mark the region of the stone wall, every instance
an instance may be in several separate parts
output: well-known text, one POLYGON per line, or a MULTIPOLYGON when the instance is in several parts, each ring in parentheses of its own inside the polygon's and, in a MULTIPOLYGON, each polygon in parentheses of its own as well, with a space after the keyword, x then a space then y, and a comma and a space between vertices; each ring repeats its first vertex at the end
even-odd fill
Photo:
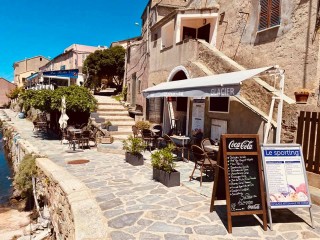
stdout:
MULTIPOLYGON (((64 168, 60 167, 47 158, 41 157, 36 159, 36 163, 39 171, 36 187, 37 193, 37 198, 44 202, 45 206, 49 209, 51 220, 57 240, 74 239, 90 239, 94 240, 107 239, 108 228, 103 215, 90 190, 80 181, 67 172, 64 168)), ((15 172, 18 171, 18 167, 20 162, 26 154, 32 154, 37 156, 41 156, 37 148, 21 137, 15 128, 7 122, 4 122, 3 127, 4 137, 10 153, 15 172)))
MULTIPOLYGON (((316 14, 318 1, 284 0, 281 1, 281 26, 258 32, 259 16, 259 1, 245 0, 218 0, 220 7, 220 13, 224 13, 222 20, 218 26, 217 41, 217 48, 230 58, 249 69, 266 66, 278 65, 285 70, 286 79, 285 92, 288 96, 293 97, 294 91, 302 87, 310 89, 317 93, 319 85, 318 62, 319 42, 319 38, 315 31, 316 14)), ((316 99, 312 98, 309 102, 313 104, 316 99)))

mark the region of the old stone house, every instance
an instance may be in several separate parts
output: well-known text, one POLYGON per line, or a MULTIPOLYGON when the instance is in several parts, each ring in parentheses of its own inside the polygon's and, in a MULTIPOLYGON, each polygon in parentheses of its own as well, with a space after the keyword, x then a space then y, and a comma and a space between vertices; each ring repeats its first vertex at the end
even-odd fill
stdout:
MULTIPOLYGON (((162 123, 166 132, 174 125, 183 133, 190 134, 194 126, 195 107, 200 101, 203 114, 202 128, 206 137, 216 138, 222 133, 259 133, 262 138, 268 115, 271 100, 279 83, 274 77, 262 76, 243 82, 240 96, 230 97, 225 103, 209 98, 202 100, 187 98, 153 98, 147 99, 143 97, 142 91, 159 83, 185 79, 191 79, 199 77, 275 65, 279 65, 281 69, 285 70, 285 91, 282 129, 282 142, 293 142, 298 110, 319 110, 317 104, 319 83, 318 76, 318 48, 317 23, 318 1, 282 0, 226 0, 154 1, 150 0, 142 15, 143 24, 141 40, 130 43, 127 49, 127 64, 125 78, 128 88, 128 100, 132 106, 138 106, 143 109, 145 118, 153 122, 162 123), (301 88, 307 88, 312 92, 307 104, 303 105, 294 104, 294 92, 301 88), (213 104, 227 105, 225 110, 215 111, 213 104)), ((276 114, 273 114, 273 125, 275 129, 276 114)), ((277 111, 277 100, 275 108, 277 111)))
POLYGON ((36 57, 28 58, 16 62, 13 64, 14 72, 14 83, 19 87, 23 87, 26 82, 26 78, 39 71, 39 68, 49 62, 50 60, 42 56, 34 56, 36 57))
POLYGON ((73 44, 68 47, 60 54, 55 57, 49 62, 40 68, 40 73, 37 78, 45 85, 49 85, 66 86, 75 84, 82 85, 86 79, 85 75, 83 73, 83 64, 88 55, 98 50, 102 50, 107 48, 104 46, 92 46, 77 44, 73 44))
POLYGON ((16 88, 16 85, 14 83, 10 82, 9 81, 5 79, 0 77, 0 107, 2 107, 8 104, 10 100, 6 95, 7 94, 12 90, 16 88))

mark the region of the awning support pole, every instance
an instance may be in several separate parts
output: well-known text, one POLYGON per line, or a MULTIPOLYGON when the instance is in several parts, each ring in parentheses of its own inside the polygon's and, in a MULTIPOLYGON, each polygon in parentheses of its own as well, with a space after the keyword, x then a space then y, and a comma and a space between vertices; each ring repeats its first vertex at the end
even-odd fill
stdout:
POLYGON ((284 75, 284 70, 281 69, 280 72, 280 94, 279 99, 280 101, 278 106, 277 123, 276 139, 276 143, 279 144, 280 144, 281 131, 282 127, 282 117, 283 105, 284 87, 285 76, 284 75))
POLYGON ((270 107, 268 118, 266 126, 264 135, 264 139, 263 143, 266 144, 267 142, 270 129, 272 119, 273 109, 274 111, 275 98, 277 97, 272 97, 272 101, 270 107))

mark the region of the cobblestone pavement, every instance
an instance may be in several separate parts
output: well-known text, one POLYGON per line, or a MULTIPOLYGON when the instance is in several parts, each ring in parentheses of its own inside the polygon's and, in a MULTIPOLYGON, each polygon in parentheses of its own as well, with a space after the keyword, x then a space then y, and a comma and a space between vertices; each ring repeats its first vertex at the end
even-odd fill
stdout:
POLYGON ((252 216, 237 217, 233 218, 233 224, 232 235, 226 231, 226 209, 224 205, 216 206, 216 212, 209 213, 212 182, 206 182, 202 188, 197 180, 189 182, 188 177, 193 167, 192 163, 179 162, 177 167, 181 174, 182 186, 169 188, 152 180, 152 171, 150 165, 150 152, 145 152, 146 161, 144 166, 132 166, 124 161, 124 155, 98 152, 96 148, 89 149, 78 153, 67 153, 68 145, 63 145, 60 141, 42 138, 34 134, 32 123, 24 119, 18 119, 15 113, 10 110, 5 110, 12 119, 11 124, 13 124, 22 137, 38 148, 40 152, 78 178, 92 191, 92 195, 96 200, 107 220, 109 228, 113 230, 109 237, 116 240, 137 239, 161 239, 172 240, 197 239, 201 240, 212 239, 320 239, 320 207, 313 206, 313 213, 315 230, 309 226, 310 221, 308 209, 286 209, 273 211, 274 230, 264 231, 258 221, 252 216), (77 159, 89 159, 90 163, 79 165, 68 165, 68 161, 77 159))

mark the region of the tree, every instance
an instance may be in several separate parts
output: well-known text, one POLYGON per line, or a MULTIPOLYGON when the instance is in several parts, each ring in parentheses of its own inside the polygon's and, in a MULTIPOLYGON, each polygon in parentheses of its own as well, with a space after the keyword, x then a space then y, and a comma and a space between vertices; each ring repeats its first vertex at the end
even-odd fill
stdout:
POLYGON ((83 72, 87 74, 88 78, 85 84, 86 87, 96 88, 101 86, 101 80, 106 78, 108 81, 108 87, 116 87, 118 92, 121 91, 122 87, 124 73, 125 55, 125 49, 121 46, 116 46, 108 49, 98 50, 91 54, 87 57, 84 63, 83 72))

